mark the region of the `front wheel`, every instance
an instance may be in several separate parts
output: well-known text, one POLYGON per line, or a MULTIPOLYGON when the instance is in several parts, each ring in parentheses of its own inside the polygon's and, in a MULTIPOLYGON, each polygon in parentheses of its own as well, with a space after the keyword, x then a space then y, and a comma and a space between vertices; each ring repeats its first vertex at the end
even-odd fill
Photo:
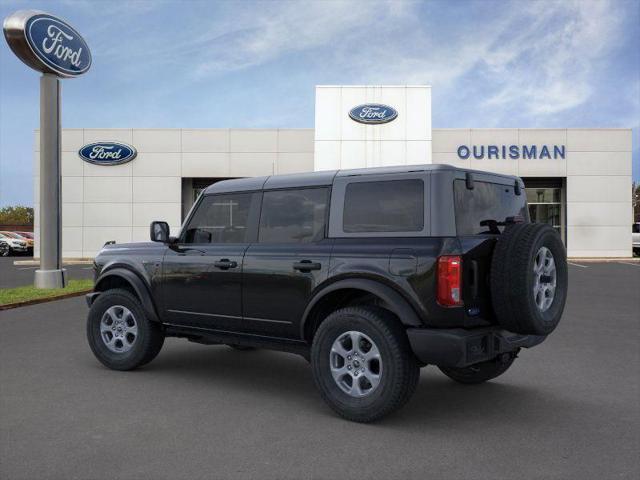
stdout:
POLYGON ((10 253, 10 248, 8 244, 4 243, 0 243, 0 257, 7 257, 10 253))
POLYGON ((311 353, 311 363, 316 385, 326 403, 337 413, 346 419, 358 422, 372 422, 398 409, 407 402, 415 390, 419 377, 419 368, 411 349, 405 332, 396 317, 384 309, 366 306, 344 308, 336 311, 322 322, 314 338, 311 353))
POLYGON ((458 383, 467 384, 477 384, 482 383, 497 377, 506 372, 513 363, 517 356, 517 352, 512 352, 503 354, 492 360, 476 364, 461 368, 437 367, 447 376, 458 383))
POLYGON ((91 307, 87 319, 87 336, 90 347, 97 359, 107 367, 116 370, 132 370, 149 362, 155 358, 162 347, 164 340, 164 336, 159 325, 149 320, 139 300, 129 291, 121 289, 113 289, 100 294, 91 307))

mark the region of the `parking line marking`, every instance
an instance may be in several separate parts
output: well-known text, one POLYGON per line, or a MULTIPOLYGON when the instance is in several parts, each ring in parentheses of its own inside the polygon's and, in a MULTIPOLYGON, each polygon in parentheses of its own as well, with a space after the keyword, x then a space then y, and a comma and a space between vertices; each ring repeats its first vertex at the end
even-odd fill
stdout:
POLYGON ((20 270, 24 270, 38 268, 37 266, 33 266, 31 267, 24 267, 17 269, 20 270))
POLYGON ((636 263, 626 262, 620 261, 622 262, 617 262, 617 263, 629 265, 637 267, 640 267, 640 264, 636 263))
POLYGON ((570 262, 566 262, 570 265, 576 266, 582 268, 588 268, 587 266, 583 265, 570 262))

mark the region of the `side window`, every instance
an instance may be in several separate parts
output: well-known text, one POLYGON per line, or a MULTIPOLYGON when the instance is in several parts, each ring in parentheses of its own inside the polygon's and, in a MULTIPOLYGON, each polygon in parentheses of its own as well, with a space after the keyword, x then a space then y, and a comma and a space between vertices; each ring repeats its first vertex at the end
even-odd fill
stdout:
POLYGON ((255 194, 249 193, 233 194, 212 195, 204 197, 194 213, 185 231, 184 242, 193 244, 220 243, 245 243, 249 241, 248 236, 251 206, 255 194))
POLYGON ((264 193, 263 198, 259 231, 259 241, 263 243, 306 243, 321 240, 324 236, 326 213, 328 198, 328 188, 309 188, 305 189, 268 191, 264 193))
POLYGON ((368 182, 355 182, 347 185, 345 193, 343 221, 343 231, 347 233, 370 232, 411 232, 423 230, 425 202, 424 197, 424 182, 419 179, 409 179, 405 180, 392 180, 368 182))

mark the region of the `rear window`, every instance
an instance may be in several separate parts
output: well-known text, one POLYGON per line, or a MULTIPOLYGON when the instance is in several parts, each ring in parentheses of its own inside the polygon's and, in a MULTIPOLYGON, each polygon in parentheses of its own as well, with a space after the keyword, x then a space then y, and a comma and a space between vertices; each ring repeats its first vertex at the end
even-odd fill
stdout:
POLYGON ((424 227, 424 182, 419 179, 409 179, 407 180, 395 180, 351 183, 346 186, 343 219, 343 232, 348 233, 373 232, 407 232, 422 231, 424 227))
MULTIPOLYGON (((525 220, 529 219, 526 203, 526 199, 523 188, 521 195, 515 195, 513 186, 474 181, 474 189, 467 189, 465 180, 454 180, 454 189, 457 235, 471 235, 491 233, 490 228, 487 224, 480 225, 482 222, 489 221, 504 222, 507 217, 522 216, 525 220)), ((504 227, 497 227, 502 231, 504 227)))

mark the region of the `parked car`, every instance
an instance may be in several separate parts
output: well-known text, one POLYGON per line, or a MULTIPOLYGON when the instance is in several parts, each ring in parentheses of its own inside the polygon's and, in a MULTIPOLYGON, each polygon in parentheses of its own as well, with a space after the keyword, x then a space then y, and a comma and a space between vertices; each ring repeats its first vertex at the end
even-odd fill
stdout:
POLYGON ((435 365, 448 377, 463 384, 481 383, 503 374, 514 362, 520 350, 540 344, 559 324, 567 294, 567 268, 565 248, 557 232, 550 225, 530 223, 522 179, 440 165, 351 170, 230 180, 212 184, 200 196, 177 237, 171 237, 167 222, 152 222, 150 232, 152 243, 106 244, 95 259, 96 288, 88 297, 87 339, 94 354, 108 368, 127 371, 147 364, 158 354, 166 337, 180 337, 203 344, 223 344, 242 349, 260 347, 298 353, 308 359, 319 394, 336 413, 350 420, 369 423, 406 404, 417 386, 420 366, 435 365))
POLYGON ((632 224, 632 241, 633 253, 636 255, 640 255, 640 222, 635 222, 637 223, 632 224))
POLYGON ((23 232, 18 232, 12 231, 14 232, 1 232, 13 237, 14 238, 24 240, 27 244, 27 248, 32 251, 34 246, 34 241, 33 237, 28 235, 23 232))
POLYGON ((0 242, 7 245, 3 247, 0 244, 0 255, 5 257, 11 254, 18 253, 26 253, 28 249, 26 240, 23 239, 16 235, 11 234, 11 232, 0 232, 0 242))

